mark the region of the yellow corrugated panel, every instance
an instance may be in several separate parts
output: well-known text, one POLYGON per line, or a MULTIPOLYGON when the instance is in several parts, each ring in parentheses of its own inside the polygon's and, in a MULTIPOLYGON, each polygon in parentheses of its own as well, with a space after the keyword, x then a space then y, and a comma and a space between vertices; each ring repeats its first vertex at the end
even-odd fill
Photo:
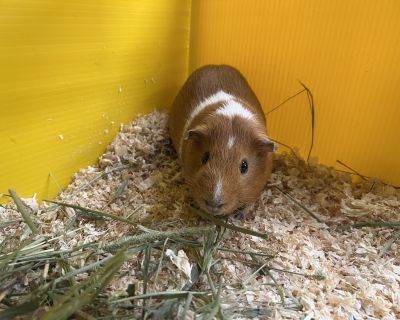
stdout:
MULTIPOLYGON (((301 89, 298 79, 305 83, 314 94, 316 106, 316 125, 314 155, 319 157, 321 162, 331 165, 338 159, 366 175, 380 177, 392 183, 400 184, 400 0, 370 1, 353 0, 345 1, 324 1, 314 0, 304 1, 256 0, 252 1, 234 0, 193 0, 192 7, 190 69, 209 63, 227 63, 237 66, 248 78, 267 111, 301 89)), ((270 132, 272 137, 289 145, 297 147, 306 155, 310 139, 310 114, 306 96, 302 94, 268 117, 270 132)))
POLYGON ((135 1, 110 0, 104 1, 84 0, 52 1, 34 0, 2 1, 0 3, 0 193, 14 187, 22 196, 30 196, 34 192, 39 192, 40 197, 52 197, 59 191, 57 184, 64 186, 69 182, 74 172, 94 162, 115 135, 121 122, 128 122, 139 112, 143 113, 155 108, 167 107, 187 75, 190 13, 190 2, 177 0, 135 1))

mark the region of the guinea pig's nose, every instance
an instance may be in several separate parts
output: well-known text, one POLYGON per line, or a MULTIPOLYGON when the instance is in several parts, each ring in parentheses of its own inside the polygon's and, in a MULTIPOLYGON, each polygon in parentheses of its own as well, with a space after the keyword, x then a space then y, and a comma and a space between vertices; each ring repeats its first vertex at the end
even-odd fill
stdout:
POLYGON ((220 200, 214 201, 216 200, 209 200, 211 201, 205 200, 204 200, 207 207, 213 211, 216 211, 220 209, 224 206, 224 202, 223 204, 220 200))

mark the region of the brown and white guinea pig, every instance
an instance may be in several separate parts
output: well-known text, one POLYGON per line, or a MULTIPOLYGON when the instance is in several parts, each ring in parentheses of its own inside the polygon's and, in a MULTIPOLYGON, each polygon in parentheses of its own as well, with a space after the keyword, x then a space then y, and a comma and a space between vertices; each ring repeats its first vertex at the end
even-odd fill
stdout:
POLYGON ((215 215, 225 215, 233 213, 239 209, 244 209, 257 200, 271 173, 275 144, 268 138, 266 130, 266 119, 260 103, 244 77, 239 71, 232 67, 225 65, 207 65, 198 69, 191 74, 177 95, 170 110, 169 127, 170 136, 183 166, 183 175, 191 190, 192 195, 197 204, 203 209, 215 215))

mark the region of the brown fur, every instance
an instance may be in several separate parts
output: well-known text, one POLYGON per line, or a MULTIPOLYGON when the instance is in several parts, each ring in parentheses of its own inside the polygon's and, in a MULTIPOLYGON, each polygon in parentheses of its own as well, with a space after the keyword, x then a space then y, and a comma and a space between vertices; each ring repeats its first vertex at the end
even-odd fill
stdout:
POLYGON ((183 166, 183 174, 192 191, 193 196, 200 207, 207 210, 206 201, 212 201, 215 194, 215 187, 219 179, 222 185, 222 192, 220 201, 223 205, 219 210, 214 209, 214 214, 229 214, 256 201, 271 173, 273 155, 271 148, 272 143, 267 143, 265 118, 261 105, 244 77, 234 67, 209 65, 196 70, 188 79, 178 94, 171 108, 169 125, 170 135, 175 148, 178 152, 180 140, 187 120, 195 107, 206 98, 222 90, 231 95, 246 108, 254 114, 256 120, 251 122, 248 120, 238 116, 231 118, 215 114, 216 110, 224 105, 223 101, 209 106, 194 118, 188 129, 187 136, 183 141, 181 159, 183 166), (240 174, 240 165, 243 159, 248 160, 249 168, 246 174, 240 174), (228 148, 227 142, 231 136, 235 137, 235 142, 232 148, 228 148), (205 152, 210 152, 210 157, 206 164, 201 163, 205 152))

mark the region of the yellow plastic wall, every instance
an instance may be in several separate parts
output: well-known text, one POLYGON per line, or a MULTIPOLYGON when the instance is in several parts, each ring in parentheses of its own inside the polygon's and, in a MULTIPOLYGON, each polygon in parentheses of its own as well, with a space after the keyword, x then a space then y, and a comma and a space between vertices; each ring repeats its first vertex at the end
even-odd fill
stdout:
POLYGON ((156 108, 167 107, 181 84, 187 76, 189 43, 190 1, 170 0, 106 0, 102 1, 88 0, 48 1, 38 0, 0 0, 0 193, 6 193, 8 188, 13 188, 22 196, 27 197, 38 191, 40 197, 52 197, 70 182, 73 173, 81 168, 94 163, 118 131, 121 122, 128 122, 139 112, 144 113, 156 108))
MULTIPOLYGON (((391 183, 400 184, 400 0, 369 1, 365 0, 332 1, 310 0, 304 1, 296 0, 193 0, 192 7, 190 70, 207 63, 226 63, 239 67, 248 78, 262 102, 266 111, 270 110, 288 97, 302 89, 298 82, 299 79, 308 86, 314 94, 316 109, 315 146, 312 154, 325 164, 334 165, 337 159, 366 175, 380 177, 391 183)), ((277 111, 270 114, 268 120, 270 135, 277 140, 300 149, 306 157, 310 140, 310 114, 306 95, 300 95, 277 111)))

